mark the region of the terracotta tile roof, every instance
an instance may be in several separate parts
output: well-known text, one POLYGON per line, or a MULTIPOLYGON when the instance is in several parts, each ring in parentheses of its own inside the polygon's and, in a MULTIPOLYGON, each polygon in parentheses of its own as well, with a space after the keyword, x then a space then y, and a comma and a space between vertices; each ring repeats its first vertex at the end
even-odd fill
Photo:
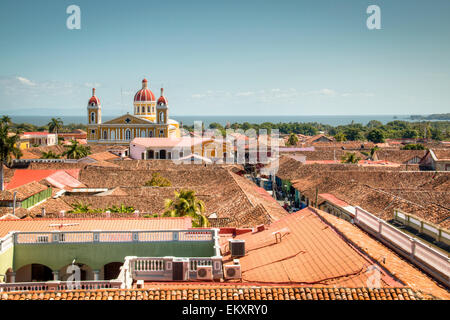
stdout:
POLYGON ((20 159, 39 159, 40 157, 40 156, 33 153, 26 149, 24 150, 22 150, 22 157, 21 155, 20 159))
POLYGON ((22 201, 38 193, 47 189, 48 187, 35 181, 28 183, 15 188, 8 188, 8 190, 2 191, 0 191, 0 200, 7 200, 5 201, 11 200, 12 202, 13 198, 14 192, 17 192, 16 196, 16 200, 18 201, 22 201))
POLYGON ((94 230, 111 231, 151 230, 161 230, 184 229, 188 229, 192 227, 191 221, 190 217, 170 218, 137 218, 132 217, 123 219, 113 218, 91 219, 51 219, 43 218, 27 220, 0 220, 0 239, 11 231, 38 231, 46 232, 58 230, 71 231, 90 231, 94 230), (50 226, 56 224, 63 226, 61 227, 50 226))
POLYGON ((7 293, 0 293, 0 300, 427 300, 433 298, 423 295, 419 292, 415 292, 409 288, 382 288, 378 289, 362 288, 283 287, 279 286, 248 287, 241 285, 237 285, 232 287, 224 286, 208 286, 204 287, 197 285, 193 287, 184 285, 178 288, 123 289, 82 290, 64 291, 11 292, 7 293))
MULTIPOLYGON (((131 165, 123 164, 127 161, 118 161, 120 168, 99 168, 88 167, 80 171, 80 181, 89 188, 104 188, 113 189, 119 187, 124 194, 105 194, 98 196, 78 194, 65 195, 61 198, 68 206, 79 201, 90 204, 92 208, 104 209, 113 205, 118 205, 122 204, 133 207, 143 213, 150 214, 160 213, 164 212, 164 199, 173 198, 173 193, 182 189, 190 189, 195 191, 198 198, 204 201, 206 205, 206 215, 216 213, 218 219, 215 220, 216 226, 245 227, 251 227, 277 219, 286 213, 268 193, 243 177, 238 176, 231 171, 234 167, 220 166, 206 167, 205 166, 164 164, 168 161, 158 161, 163 163, 129 161, 131 165), (153 172, 158 172, 172 183, 172 187, 157 188, 144 187, 145 182, 151 179, 153 172), (150 164, 155 166, 146 167, 150 164), (162 169, 157 168, 162 165, 162 169)), ((49 217, 52 213, 47 209, 49 217)), ((59 211, 53 213, 57 216, 59 211)))
POLYGON ((53 186, 61 189, 72 188, 82 188, 86 186, 83 184, 75 178, 70 174, 63 170, 58 170, 44 179, 53 186))
POLYGON ((105 151, 101 152, 95 153, 88 155, 88 159, 89 158, 99 161, 111 160, 120 158, 120 157, 114 154, 109 151, 105 151))
MULTIPOLYGON (((239 258, 242 269, 242 280, 246 282, 280 284, 311 284, 331 286, 333 285, 345 287, 363 287, 367 285, 368 277, 367 268, 374 262, 350 245, 348 242, 321 220, 315 212, 308 207, 300 211, 285 217, 271 224, 263 231, 252 234, 242 234, 235 238, 246 240, 246 256, 239 258), (276 242, 274 232, 279 232, 281 236, 281 241, 276 242)), ((403 286, 400 282, 388 275, 384 270, 380 269, 382 275, 381 280, 382 286, 403 286)), ((230 259, 229 253, 224 254, 224 259, 230 259)), ((226 245, 221 250, 225 252, 226 245)))
MULTIPOLYGON (((45 208, 46 214, 49 213, 53 213, 55 214, 49 216, 54 216, 58 217, 58 215, 61 211, 65 211, 66 212, 73 209, 73 207, 61 199, 63 198, 59 198, 55 199, 52 198, 48 199, 43 203, 37 206, 35 206, 28 210, 26 210, 26 215, 31 216, 33 217, 42 215, 42 208, 45 208)), ((76 218, 76 214, 74 214, 75 216, 76 218)))
POLYGON ((82 184, 78 181, 79 169, 58 170, 52 169, 43 169, 39 170, 27 169, 16 169, 13 176, 7 186, 7 189, 10 189, 18 187, 34 181, 40 181, 44 179, 50 178, 49 182, 60 188, 66 185, 72 187, 82 186, 82 184))
POLYGON ((414 290, 443 299, 450 300, 450 292, 448 291, 426 274, 421 271, 413 265, 406 261, 394 252, 356 226, 344 220, 319 210, 316 210, 320 215, 346 237, 373 258, 387 267, 389 271, 414 290))
POLYGON ((432 149, 435 155, 438 160, 450 160, 450 148, 445 148, 447 149, 432 149))
POLYGON ((323 199, 328 201, 338 206, 343 207, 349 206, 350 205, 346 202, 338 198, 331 194, 327 193, 322 193, 318 195, 323 199))
POLYGON ((87 163, 87 167, 104 167, 115 168, 119 168, 121 167, 117 164, 107 161, 96 161, 98 162, 91 163, 87 163))
MULTIPOLYGON (((319 173, 310 174, 301 179, 293 180, 293 186, 313 201, 317 189, 321 194, 327 193, 353 206, 360 206, 375 215, 385 220, 391 220, 393 216, 393 210, 398 209, 416 215, 421 218, 445 228, 450 227, 450 212, 448 204, 450 200, 450 192, 447 191, 450 184, 450 173, 422 172, 380 172, 376 171, 370 172, 344 171, 323 171, 319 173)), ((319 196, 319 205, 326 197, 319 196)))
POLYGON ((391 162, 400 163, 405 163, 417 157, 417 158, 421 159, 426 153, 426 150, 389 150, 381 149, 376 151, 374 155, 375 159, 380 160, 386 160, 391 162))

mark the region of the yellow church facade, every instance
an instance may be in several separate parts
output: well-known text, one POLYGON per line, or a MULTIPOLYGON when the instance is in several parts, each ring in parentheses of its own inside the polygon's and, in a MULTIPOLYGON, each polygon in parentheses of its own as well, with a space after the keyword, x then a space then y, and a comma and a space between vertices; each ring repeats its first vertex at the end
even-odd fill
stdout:
POLYGON ((88 115, 87 136, 87 142, 95 144, 116 144, 127 145, 135 138, 155 137, 164 138, 176 138, 180 137, 180 127, 178 122, 169 118, 169 113, 168 102, 163 93, 162 88, 160 97, 156 100, 154 94, 148 87, 148 83, 147 79, 142 79, 142 88, 134 95, 133 110, 133 114, 126 114, 108 121, 102 122, 101 115, 102 107, 100 101, 95 93, 95 87, 88 103, 87 110, 88 115))

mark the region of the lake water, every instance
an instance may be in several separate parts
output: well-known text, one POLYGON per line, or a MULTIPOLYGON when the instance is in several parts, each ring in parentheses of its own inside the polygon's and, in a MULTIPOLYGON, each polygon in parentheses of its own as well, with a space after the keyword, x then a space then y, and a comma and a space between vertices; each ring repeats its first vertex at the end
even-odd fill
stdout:
MULTIPOLYGON (((391 121, 398 120, 402 120, 411 121, 408 115, 366 115, 312 116, 183 116, 171 115, 171 118, 181 122, 186 125, 192 125, 196 121, 203 121, 207 127, 211 122, 216 122, 225 125, 229 122, 231 124, 236 122, 241 123, 245 122, 254 123, 273 122, 271 123, 288 122, 316 122, 333 126, 350 124, 352 121, 366 125, 371 120, 378 120, 384 124, 391 121)), ((52 116, 11 116, 13 123, 29 123, 40 126, 47 124, 52 116)), ((78 124, 81 123, 85 124, 87 120, 86 116, 59 116, 65 124, 74 123, 78 124)), ((107 121, 119 116, 115 115, 110 116, 106 115, 102 115, 102 120, 107 121)))

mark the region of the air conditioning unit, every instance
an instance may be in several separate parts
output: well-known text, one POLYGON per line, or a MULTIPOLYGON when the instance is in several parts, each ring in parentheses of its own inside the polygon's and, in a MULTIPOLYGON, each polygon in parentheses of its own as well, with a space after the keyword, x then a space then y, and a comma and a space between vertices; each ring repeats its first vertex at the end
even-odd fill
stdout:
POLYGON ((241 279, 241 268, 240 264, 234 264, 232 265, 225 265, 223 266, 224 272, 224 278, 227 279, 241 279))
POLYGON ((245 256, 245 240, 231 239, 229 241, 229 245, 231 256, 232 257, 240 257, 245 256))
POLYGON ((200 280, 212 280, 213 278, 212 270, 212 266, 198 266, 197 269, 197 279, 200 280))

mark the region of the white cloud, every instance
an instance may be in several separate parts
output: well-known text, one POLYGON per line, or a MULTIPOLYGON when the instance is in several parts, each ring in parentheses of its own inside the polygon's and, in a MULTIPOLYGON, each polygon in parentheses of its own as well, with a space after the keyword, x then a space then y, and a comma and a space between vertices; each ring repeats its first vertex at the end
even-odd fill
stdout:
POLYGON ((35 86, 36 84, 32 81, 24 77, 18 76, 16 78, 19 82, 28 86, 35 86))
POLYGON ((239 92, 235 95, 238 96, 251 96, 255 94, 255 92, 251 91, 248 91, 244 92, 239 92))
POLYGON ((88 82, 84 83, 84 86, 90 88, 97 88, 101 86, 101 84, 97 82, 88 82))
POLYGON ((320 92, 320 93, 324 95, 331 96, 336 95, 336 91, 331 89, 323 88, 325 89, 321 89, 320 92))

